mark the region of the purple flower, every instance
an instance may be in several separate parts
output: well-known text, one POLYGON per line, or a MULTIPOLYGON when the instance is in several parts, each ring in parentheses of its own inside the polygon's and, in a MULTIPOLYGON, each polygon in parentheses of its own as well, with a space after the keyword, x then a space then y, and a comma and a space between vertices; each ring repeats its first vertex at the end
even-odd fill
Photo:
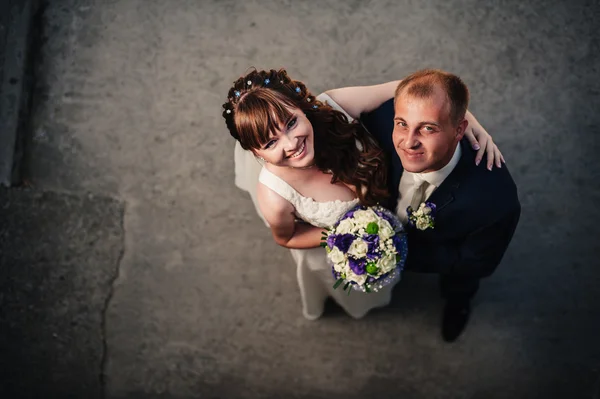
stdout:
POLYGON ((351 218, 353 217, 356 210, 354 209, 353 209, 349 211, 343 216, 342 220, 344 219, 351 218))
POLYGON ((339 235, 329 235, 326 240, 326 243, 329 248, 329 249, 333 249, 334 245, 335 245, 335 241, 338 236, 339 235))
POLYGON ((335 246, 344 253, 347 253, 350 246, 354 240, 354 236, 351 234, 341 234, 335 236, 334 243, 333 245, 335 246))
POLYGON ((364 235, 363 237, 363 241, 365 241, 368 245, 367 257, 368 259, 372 259, 377 257, 377 255, 375 251, 379 248, 379 239, 380 241, 379 235, 375 234, 371 234, 369 235, 364 235))
POLYGON ((383 210, 378 209, 374 211, 379 217, 391 223, 390 215, 383 210))
POLYGON ((363 259, 358 260, 352 257, 349 257, 349 263, 350 267, 352 270, 356 275, 361 275, 365 273, 365 260, 363 259))

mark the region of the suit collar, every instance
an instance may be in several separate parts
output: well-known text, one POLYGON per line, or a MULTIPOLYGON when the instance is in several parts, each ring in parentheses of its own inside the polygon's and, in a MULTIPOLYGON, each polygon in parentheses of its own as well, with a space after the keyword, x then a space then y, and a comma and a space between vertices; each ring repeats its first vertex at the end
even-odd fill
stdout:
POLYGON ((462 153, 455 168, 435 191, 434 191, 427 201, 436 204, 436 211, 438 212, 454 201, 456 191, 460 186, 461 179, 471 162, 474 162, 474 156, 467 140, 463 139, 460 143, 462 153))

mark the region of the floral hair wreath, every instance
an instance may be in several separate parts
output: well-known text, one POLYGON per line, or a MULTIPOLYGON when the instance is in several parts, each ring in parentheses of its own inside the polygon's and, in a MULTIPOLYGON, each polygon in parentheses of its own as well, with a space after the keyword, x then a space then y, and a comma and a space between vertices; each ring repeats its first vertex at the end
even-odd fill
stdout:
MULTIPOLYGON (((241 91, 236 89, 233 93, 233 97, 229 97, 227 103, 223 104, 223 108, 225 108, 225 114, 230 115, 234 112, 233 105, 234 105, 232 100, 238 100, 242 95, 241 91)), ((252 80, 246 80, 246 90, 251 89, 253 84, 252 80)), ((267 87, 271 81, 268 77, 263 80, 264 87, 267 87)), ((298 85, 294 89, 295 92, 299 94, 302 90, 298 85)), ((312 102, 312 99, 309 95, 306 99, 307 102, 312 102)), ((317 109, 319 105, 314 104, 312 108, 317 109)), ((280 85, 286 83, 282 80, 280 80, 280 85)), ((236 81, 234 85, 238 82, 236 81)))

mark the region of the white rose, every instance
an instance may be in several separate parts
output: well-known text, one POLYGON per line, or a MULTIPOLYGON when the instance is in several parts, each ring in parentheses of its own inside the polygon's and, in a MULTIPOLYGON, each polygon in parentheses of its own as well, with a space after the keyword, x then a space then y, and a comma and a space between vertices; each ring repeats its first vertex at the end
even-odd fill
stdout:
POLYGON ((352 234, 355 227, 354 222, 350 219, 345 219, 341 221, 340 221, 339 225, 336 228, 336 233, 339 234, 352 234))
POLYGON ((351 270, 347 273, 346 277, 346 281, 353 281, 359 284, 360 285, 364 285, 368 277, 366 273, 362 275, 357 275, 351 270))
POLYGON ((372 210, 368 209, 366 210, 359 210, 355 212, 353 217, 355 221, 356 224, 365 227, 371 222, 377 222, 377 216, 372 210))
POLYGON ((329 255, 329 259, 335 264, 342 263, 345 261, 345 256, 343 252, 341 251, 336 247, 335 247, 330 251, 329 255))
POLYGON ((428 228, 429 226, 429 222, 424 218, 420 218, 416 221, 416 225, 417 229, 422 230, 424 230, 428 228))
POLYGON ((371 220, 372 221, 376 221, 380 218, 375 212, 373 209, 368 209, 365 211, 367 214, 367 218, 368 216, 371 220))
POLYGON ((423 208, 423 214, 428 215, 431 213, 431 208, 427 206, 423 208))
POLYGON ((393 236, 395 233, 392 227, 389 223, 388 221, 381 219, 383 220, 379 220, 378 227, 379 225, 379 230, 378 235, 379 235, 381 239, 386 240, 393 236))
POLYGON ((355 239, 350 246, 348 253, 354 257, 358 259, 365 258, 368 250, 368 244, 361 239, 355 239))
POLYGON ((344 260, 338 263, 334 263, 334 267, 333 265, 335 271, 341 273, 345 273, 349 268, 348 261, 344 260))
POLYGON ((392 270, 396 267, 396 259, 395 255, 387 255, 383 257, 377 262, 382 272, 382 273, 386 273, 392 270))

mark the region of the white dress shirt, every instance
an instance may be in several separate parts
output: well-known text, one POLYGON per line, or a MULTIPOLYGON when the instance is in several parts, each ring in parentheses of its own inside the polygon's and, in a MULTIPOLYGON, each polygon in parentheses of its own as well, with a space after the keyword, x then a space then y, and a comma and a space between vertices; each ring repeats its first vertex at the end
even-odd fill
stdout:
POLYGON ((456 166, 461 156, 461 152, 460 143, 458 143, 454 154, 449 163, 439 170, 426 173, 413 173, 404 171, 401 178, 399 186, 399 197, 397 205, 396 212, 403 224, 407 224, 408 218, 406 209, 410 205, 414 192, 416 183, 420 181, 426 181, 429 185, 425 192, 425 197, 424 201, 426 201, 436 188, 440 186, 456 166))

